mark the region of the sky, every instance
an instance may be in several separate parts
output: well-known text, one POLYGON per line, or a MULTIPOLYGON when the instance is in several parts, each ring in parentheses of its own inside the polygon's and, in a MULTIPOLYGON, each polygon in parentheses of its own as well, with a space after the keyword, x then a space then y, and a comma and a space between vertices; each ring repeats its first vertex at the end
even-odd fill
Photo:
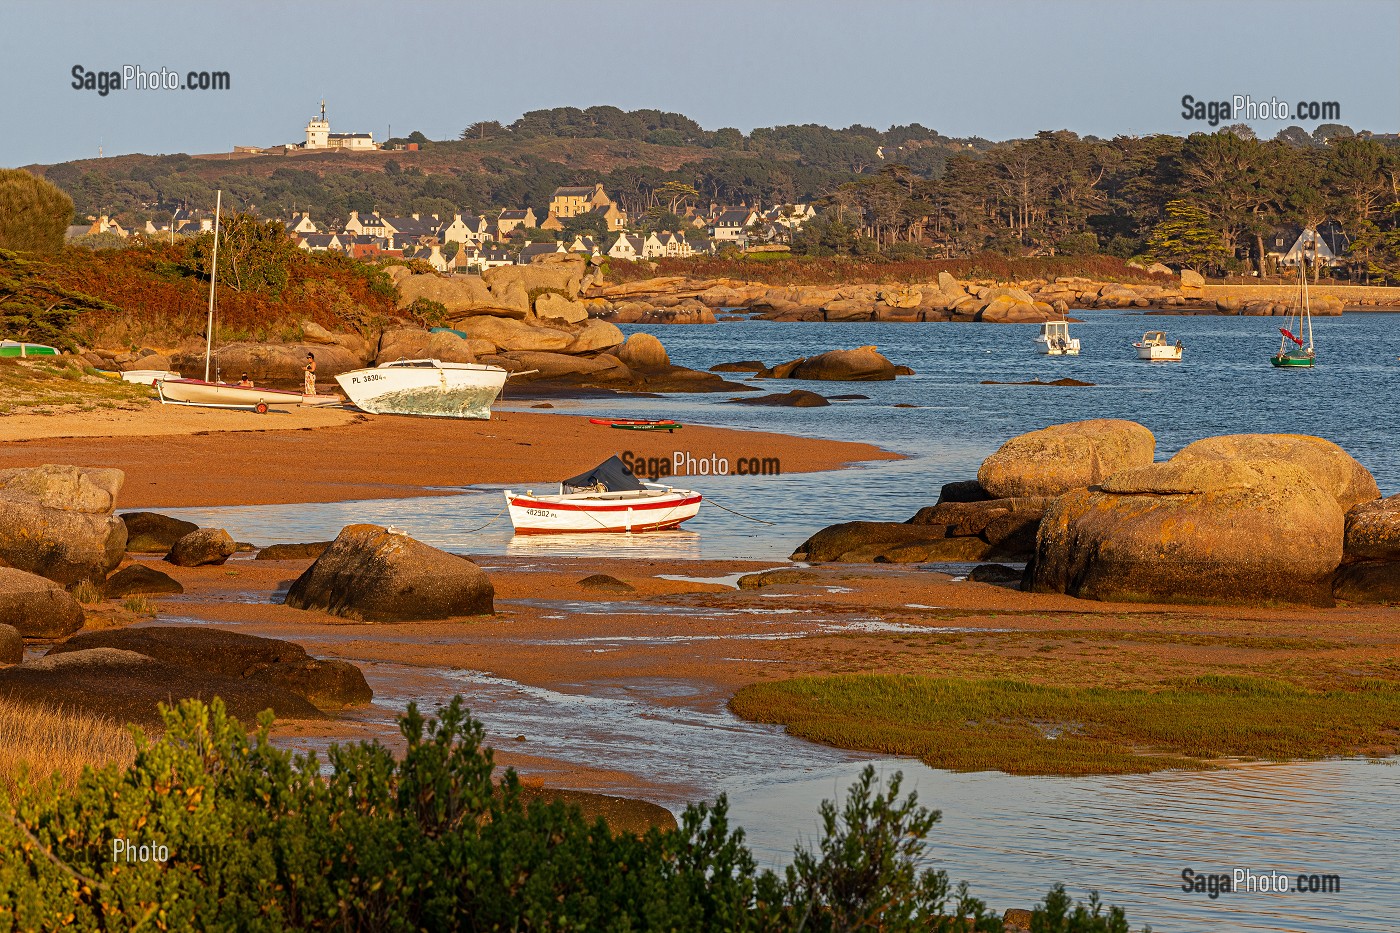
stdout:
MULTIPOLYGON (((332 131, 453 138, 477 119, 511 121, 529 109, 602 104, 683 112, 709 129, 803 123, 889 125, 917 122, 947 135, 1007 139, 1054 128, 1101 136, 1211 131, 1208 122, 1183 119, 1183 95, 1202 101, 1336 101, 1344 125, 1381 132, 1400 132, 1400 0, 1210 0, 923 0, 657 0, 479 0, 235 2, 151 2, 8 0, 0 8, 0 167, 130 153, 228 152, 236 145, 271 145, 302 140, 306 123, 325 98, 332 131), (229 90, 75 90, 74 65, 88 72, 119 71, 127 65, 146 71, 227 71, 229 90)), ((1265 139, 1294 121, 1311 131, 1321 119, 1247 120, 1265 139)))

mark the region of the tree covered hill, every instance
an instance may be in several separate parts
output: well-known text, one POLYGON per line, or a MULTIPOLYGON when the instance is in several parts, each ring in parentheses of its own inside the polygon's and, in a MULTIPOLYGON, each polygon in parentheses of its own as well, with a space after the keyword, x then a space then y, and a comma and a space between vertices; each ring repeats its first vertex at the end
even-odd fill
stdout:
POLYGON ((1334 220, 1344 228, 1353 252, 1351 275, 1400 277, 1400 139, 1324 124, 1311 133, 1291 126, 1264 142, 1243 124, 1208 133, 1101 139, 1061 130, 999 143, 947 137, 917 123, 880 130, 858 125, 837 129, 813 125, 707 130, 680 114, 593 106, 529 112, 508 126, 490 120, 469 125, 457 140, 431 141, 419 133, 392 143, 418 143, 417 151, 295 153, 288 155, 130 156, 32 167, 70 194, 78 217, 106 213, 134 223, 163 218, 180 205, 208 207, 218 187, 235 209, 282 217, 308 210, 319 223, 343 220, 351 211, 436 214, 530 206, 542 218, 556 186, 601 183, 634 219, 650 213, 669 223, 677 185, 694 187, 690 203, 764 204, 814 201, 827 209, 799 246, 816 255, 875 253, 898 258, 966 256, 989 250, 1009 255, 1109 254, 1124 257, 1148 253, 1173 264, 1264 271, 1274 232, 1334 220))

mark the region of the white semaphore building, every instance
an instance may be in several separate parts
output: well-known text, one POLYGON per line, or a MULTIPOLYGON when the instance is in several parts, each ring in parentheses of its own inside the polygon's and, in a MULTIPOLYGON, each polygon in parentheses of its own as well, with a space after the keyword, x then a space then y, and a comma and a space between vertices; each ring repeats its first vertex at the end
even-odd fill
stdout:
POLYGON ((321 103, 319 115, 312 118, 306 125, 306 140, 299 148, 307 150, 319 150, 340 149, 354 151, 374 151, 380 147, 374 142, 372 133, 332 133, 326 114, 326 109, 324 99, 321 103))

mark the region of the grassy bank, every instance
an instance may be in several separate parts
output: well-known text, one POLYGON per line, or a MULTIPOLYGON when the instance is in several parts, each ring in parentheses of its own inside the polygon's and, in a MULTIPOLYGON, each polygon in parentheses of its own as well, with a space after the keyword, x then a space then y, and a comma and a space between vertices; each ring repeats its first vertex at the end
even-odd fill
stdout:
POLYGON ((1149 275, 1145 270, 1129 267, 1123 259, 1105 256, 1012 258, 990 252, 962 259, 889 261, 846 258, 812 258, 787 254, 754 255, 732 258, 661 259, 655 266, 643 263, 614 262, 609 264, 608 281, 625 282, 666 274, 699 278, 732 278, 778 286, 827 286, 861 284, 907 284, 934 282, 943 271, 962 281, 974 280, 1021 281, 1076 275, 1097 281, 1169 285, 1177 283, 1175 276, 1149 275))
POLYGON ((1211 675, 1173 680, 1158 687, 1121 689, 1045 686, 1012 679, 969 680, 912 675, 861 674, 840 676, 801 677, 742 688, 730 702, 735 713, 748 719, 784 725, 794 735, 843 748, 915 756, 933 767, 955 770, 998 770, 1015 774, 1142 773, 1170 768, 1208 768, 1220 757, 1281 760, 1357 754, 1394 754, 1400 744, 1400 684, 1381 680, 1361 681, 1344 690, 1311 690, 1267 678, 1211 675))
POLYGON ((61 356, 23 360, 12 358, 0 358, 0 415, 23 412, 30 414, 55 414, 67 411, 91 411, 122 408, 133 409, 148 405, 152 394, 149 386, 131 384, 100 375, 94 370, 61 356))
POLYGON ((28 705, 23 705, 0 699, 0 735, 5 738, 0 744, 0 799, 16 792, 19 776, 26 770, 33 779, 43 779, 57 771, 66 786, 71 787, 75 785, 85 766, 101 767, 112 763, 124 768, 134 760, 135 746, 128 729, 106 720, 28 705))

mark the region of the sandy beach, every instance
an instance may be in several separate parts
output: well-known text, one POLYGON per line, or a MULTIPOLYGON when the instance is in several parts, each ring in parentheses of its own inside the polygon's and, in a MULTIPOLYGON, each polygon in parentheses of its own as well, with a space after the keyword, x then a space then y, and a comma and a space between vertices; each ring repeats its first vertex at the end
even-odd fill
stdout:
POLYGON ((573 475, 625 450, 643 457, 668 457, 680 449, 697 458, 778 457, 784 473, 833 470, 855 461, 899 459, 898 455, 867 444, 690 425, 674 433, 625 432, 590 423, 586 417, 538 412, 496 412, 490 421, 400 417, 371 418, 345 409, 305 409, 259 416, 249 412, 153 406, 137 411, 0 417, 0 469, 58 463, 120 468, 127 474, 119 509, 340 501, 442 494, 442 488, 485 483, 549 482, 573 475))

